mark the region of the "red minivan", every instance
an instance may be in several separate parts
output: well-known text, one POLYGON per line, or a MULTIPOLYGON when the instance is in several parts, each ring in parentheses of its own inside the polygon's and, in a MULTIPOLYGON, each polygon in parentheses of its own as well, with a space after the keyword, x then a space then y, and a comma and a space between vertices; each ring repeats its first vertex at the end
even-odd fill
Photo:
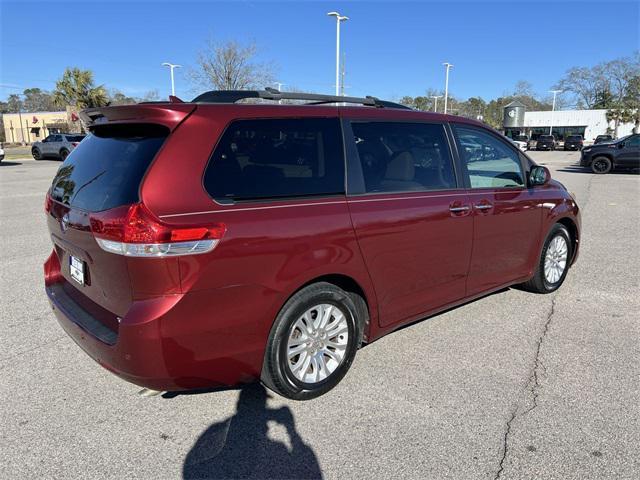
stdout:
POLYGON ((97 362, 125 380, 155 390, 180 390, 232 385, 259 380, 288 399, 309 399, 328 391, 345 376, 359 347, 409 323, 516 283, 536 293, 551 293, 562 284, 579 251, 580 227, 579 207, 567 190, 499 133, 478 122, 460 117, 420 112, 377 99, 290 93, 269 90, 208 92, 187 103, 180 100, 85 110, 81 116, 90 133, 60 166, 46 198, 46 212, 53 250, 44 267, 46 291, 61 327, 97 362))

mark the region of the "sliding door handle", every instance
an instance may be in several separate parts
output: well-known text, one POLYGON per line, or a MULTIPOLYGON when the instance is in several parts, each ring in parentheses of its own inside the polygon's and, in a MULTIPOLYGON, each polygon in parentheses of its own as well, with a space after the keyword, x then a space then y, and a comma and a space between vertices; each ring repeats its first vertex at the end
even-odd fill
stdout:
POLYGON ((467 206, 453 206, 449 208, 450 211, 456 213, 456 212, 460 212, 469 211, 471 207, 467 206))

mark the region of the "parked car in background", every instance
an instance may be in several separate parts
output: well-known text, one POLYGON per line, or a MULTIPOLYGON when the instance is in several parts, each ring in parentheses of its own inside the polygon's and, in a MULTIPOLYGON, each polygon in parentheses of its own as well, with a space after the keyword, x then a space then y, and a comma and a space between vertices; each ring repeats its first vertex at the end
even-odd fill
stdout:
POLYGON ((599 135, 595 138, 594 145, 596 144, 613 141, 613 136, 608 134, 602 134, 604 135, 599 135))
POLYGON ((581 135, 573 135, 567 137, 564 143, 564 151, 571 150, 581 150, 583 147, 583 139, 581 135))
POLYGON ((565 187, 492 128, 472 119, 417 111, 376 99, 268 91, 206 92, 193 100, 88 109, 80 114, 91 133, 61 165, 45 198, 46 223, 54 246, 44 266, 45 289, 60 325, 84 351, 108 370, 133 383, 155 390, 179 390, 238 384, 258 380, 285 397, 301 400, 317 397, 334 387, 345 376, 360 346, 412 322, 516 283, 533 292, 548 293, 558 290, 579 253, 580 219, 578 206, 565 187), (279 100, 308 101, 307 105, 278 105, 279 100), (237 103, 249 98, 261 98, 262 104, 237 103))
POLYGON ((614 169, 630 169, 640 168, 640 134, 633 134, 615 141, 603 143, 583 148, 580 162, 581 166, 590 167, 593 172, 597 174, 604 174, 608 173, 614 169))
POLYGON ((41 142, 37 142, 33 143, 31 151, 32 155, 35 160, 39 160, 47 158, 55 158, 65 160, 71 151, 82 141, 85 136, 84 134, 52 134, 47 137, 41 142))
POLYGON ((0 144, 0 162, 4 159, 5 155, 5 154, 2 144, 0 144))
POLYGON ((536 150, 556 150, 556 138, 552 135, 542 135, 538 137, 536 145, 536 150))
POLYGON ((524 152, 527 151, 528 145, 527 141, 523 141, 515 139, 510 139, 512 143, 518 147, 518 149, 524 152))
POLYGON ((529 139, 527 143, 527 149, 530 150, 535 150, 537 145, 537 141, 533 139, 529 139))

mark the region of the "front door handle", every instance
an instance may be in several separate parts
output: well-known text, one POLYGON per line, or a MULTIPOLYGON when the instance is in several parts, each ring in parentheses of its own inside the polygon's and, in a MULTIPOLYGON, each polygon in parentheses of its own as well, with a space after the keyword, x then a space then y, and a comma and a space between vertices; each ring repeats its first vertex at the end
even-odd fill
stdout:
POLYGON ((474 208, 478 210, 487 210, 493 208, 493 205, 489 204, 478 204, 480 205, 475 205, 475 207, 474 208))

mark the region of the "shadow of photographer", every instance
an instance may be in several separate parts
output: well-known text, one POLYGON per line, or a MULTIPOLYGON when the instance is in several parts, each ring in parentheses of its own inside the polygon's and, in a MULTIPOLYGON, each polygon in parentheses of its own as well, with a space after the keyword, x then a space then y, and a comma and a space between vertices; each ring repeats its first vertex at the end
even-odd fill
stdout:
POLYGON ((291 410, 287 407, 272 409, 267 406, 268 393, 261 384, 253 384, 242 389, 239 396, 236 414, 228 419, 212 425, 203 432, 188 453, 183 465, 183 478, 188 479, 229 479, 233 478, 254 479, 320 479, 322 475, 315 453, 302 439, 297 431, 291 410), (270 420, 286 428, 291 444, 291 450, 282 442, 271 440, 267 435, 270 420))

